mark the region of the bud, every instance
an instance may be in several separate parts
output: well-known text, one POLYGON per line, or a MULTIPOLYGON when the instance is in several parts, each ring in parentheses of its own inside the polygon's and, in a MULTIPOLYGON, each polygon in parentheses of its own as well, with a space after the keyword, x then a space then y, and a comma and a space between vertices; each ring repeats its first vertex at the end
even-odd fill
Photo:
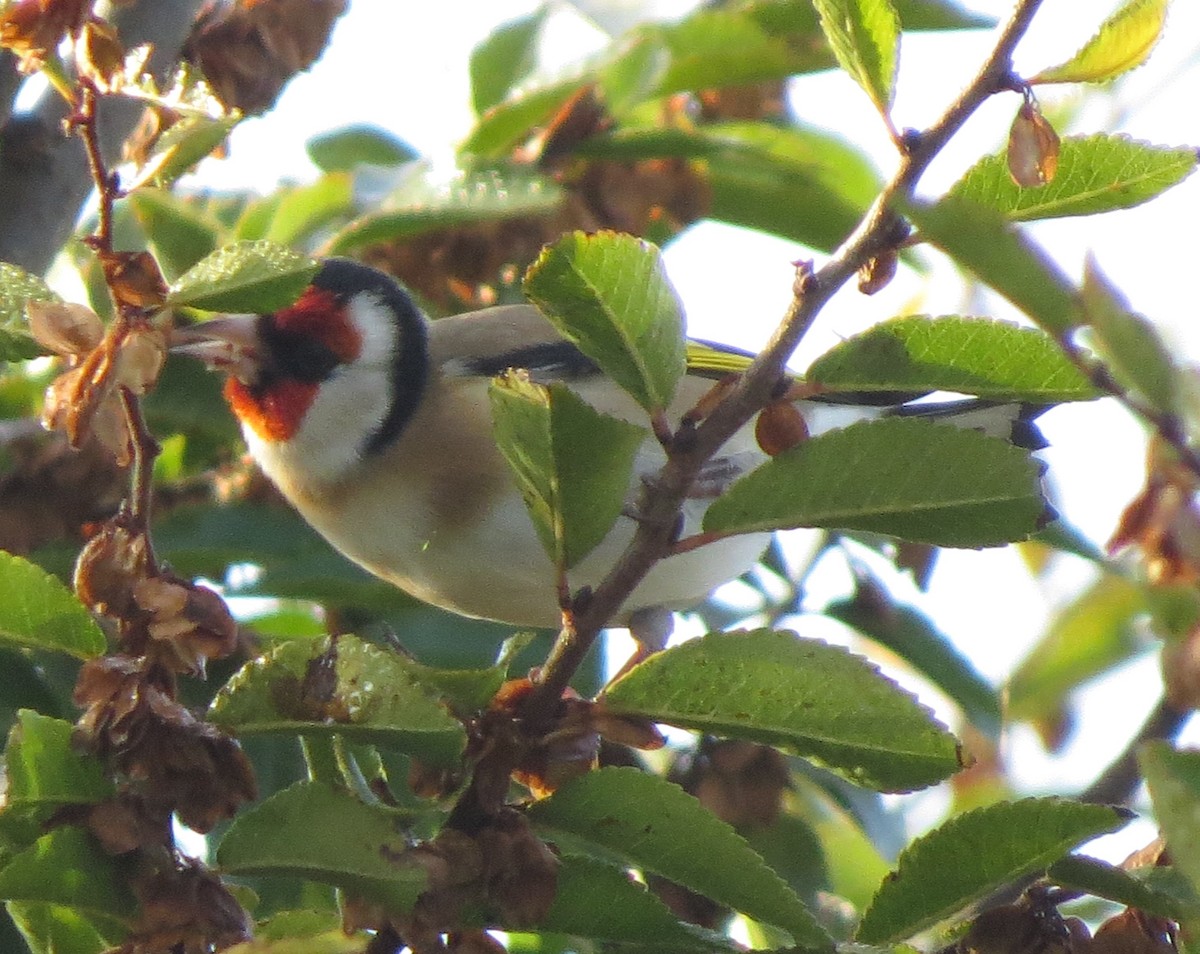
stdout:
POLYGON ((771 457, 793 448, 808 439, 809 433, 806 421, 798 407, 792 401, 779 401, 765 407, 759 414, 755 426, 755 436, 760 448, 771 457))
POLYGON ((148 251, 136 252, 120 252, 100 253, 101 262, 111 291, 119 306, 141 308, 153 308, 161 306, 166 299, 169 289, 153 256, 148 251))
POLYGON ((872 257, 858 271, 858 290, 865 295, 873 295, 885 288, 892 280, 897 272, 898 262, 898 253, 893 249, 889 249, 872 257))

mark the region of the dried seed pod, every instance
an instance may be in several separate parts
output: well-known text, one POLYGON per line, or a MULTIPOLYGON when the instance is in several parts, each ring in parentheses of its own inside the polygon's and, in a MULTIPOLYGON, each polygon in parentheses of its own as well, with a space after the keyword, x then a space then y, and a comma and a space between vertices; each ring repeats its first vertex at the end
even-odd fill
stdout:
POLYGON ((124 618, 137 609, 134 597, 134 586, 145 577, 147 561, 147 542, 143 533, 112 524, 108 524, 85 545, 77 560, 74 573, 74 586, 77 594, 83 602, 98 612, 118 618, 124 618))
POLYGON ((154 257, 148 251, 135 252, 100 252, 100 258, 110 289, 119 306, 138 308, 153 308, 161 306, 165 302, 169 289, 154 257))
POLYGON ((123 84, 125 77, 125 52, 115 28, 103 20, 91 19, 84 25, 75 47, 75 60, 78 73, 89 80, 101 92, 114 92, 123 84))
POLYGON ((1013 181, 1023 188, 1032 188, 1044 185, 1052 181, 1056 174, 1060 148, 1060 142, 1057 133, 1041 113, 1035 101, 1028 97, 1021 105, 1010 129, 1007 153, 1008 170, 1013 181))
POLYGON ((82 304, 48 301, 29 301, 25 307, 31 333, 37 342, 52 352, 65 355, 82 355, 91 351, 99 345, 104 335, 104 323, 93 310, 82 304))
POLYGON ((163 331, 153 325, 141 325, 130 330, 118 347, 115 371, 113 375, 114 384, 126 387, 136 394, 144 394, 157 380, 165 360, 168 349, 167 336, 163 331))

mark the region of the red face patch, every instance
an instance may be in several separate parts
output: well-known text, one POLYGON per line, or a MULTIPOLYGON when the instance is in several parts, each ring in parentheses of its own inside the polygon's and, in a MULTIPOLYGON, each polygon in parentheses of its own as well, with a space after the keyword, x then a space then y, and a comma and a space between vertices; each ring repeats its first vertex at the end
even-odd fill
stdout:
POLYGON ((265 441, 280 442, 289 440, 296 434, 304 417, 316 396, 319 386, 314 383, 283 379, 261 394, 255 394, 244 384, 235 378, 228 378, 225 384, 224 395, 237 417, 265 441))
POLYGON ((351 362, 358 358, 362 347, 361 335, 348 318, 343 303, 335 293, 310 285, 296 303, 275 313, 273 319, 276 326, 282 330, 310 336, 325 346, 343 363, 351 362))

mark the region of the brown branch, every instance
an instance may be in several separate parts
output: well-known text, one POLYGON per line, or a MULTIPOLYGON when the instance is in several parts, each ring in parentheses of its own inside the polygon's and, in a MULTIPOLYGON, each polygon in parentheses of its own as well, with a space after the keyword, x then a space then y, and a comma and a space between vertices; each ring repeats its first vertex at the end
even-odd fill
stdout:
POLYGON ((1137 753, 1146 742, 1158 740, 1174 740, 1191 716, 1191 712, 1177 710, 1163 696, 1158 701, 1146 720, 1121 753, 1096 780, 1078 795, 1081 801, 1095 804, 1120 805, 1128 801, 1136 791, 1141 781, 1141 772, 1137 760, 1137 753))
POLYGON ((618 562, 575 615, 575 631, 561 636, 541 673, 541 682, 523 710, 533 724, 549 722, 562 693, 597 636, 652 566, 670 552, 680 507, 706 460, 774 397, 785 372, 785 364, 825 304, 874 256, 897 245, 907 229, 891 208, 896 199, 910 196, 929 164, 978 107, 992 94, 1011 87, 1011 55, 1043 0, 1020 0, 979 72, 945 113, 925 132, 907 137, 899 168, 850 237, 824 265, 814 271, 809 263, 798 264, 791 305, 768 345, 715 408, 694 430, 683 429, 670 444, 668 461, 645 489, 638 531, 618 562))

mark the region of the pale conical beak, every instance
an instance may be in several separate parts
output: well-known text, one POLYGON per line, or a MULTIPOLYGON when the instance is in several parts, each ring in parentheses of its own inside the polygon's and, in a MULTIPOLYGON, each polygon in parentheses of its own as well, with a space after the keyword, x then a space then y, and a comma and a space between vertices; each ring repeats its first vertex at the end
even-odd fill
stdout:
POLYGON ((262 364, 262 341, 257 329, 257 315, 226 315, 194 325, 173 330, 170 339, 170 352, 199 359, 210 369, 224 372, 244 382, 253 382, 262 364))

